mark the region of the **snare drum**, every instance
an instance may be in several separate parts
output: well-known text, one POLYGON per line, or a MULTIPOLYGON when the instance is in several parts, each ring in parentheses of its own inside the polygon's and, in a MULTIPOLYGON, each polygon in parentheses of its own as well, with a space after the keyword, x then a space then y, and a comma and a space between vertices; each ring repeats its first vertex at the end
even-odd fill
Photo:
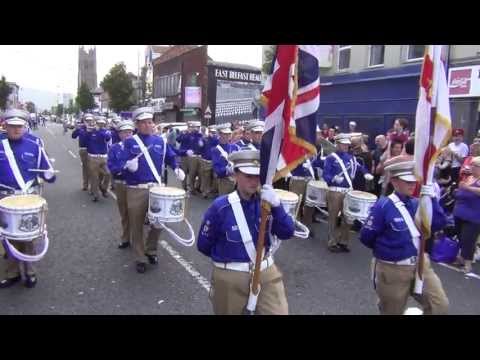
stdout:
POLYGON ((307 185, 305 202, 307 206, 323 208, 327 206, 327 196, 328 186, 325 181, 319 180, 321 181, 311 180, 307 185))
POLYGON ((149 204, 148 217, 152 224, 160 223, 174 223, 184 221, 184 215, 186 196, 186 192, 182 189, 171 187, 164 187, 156 186, 149 189, 149 204))
POLYGON ((0 200, 0 232, 6 239, 17 241, 32 241, 36 238, 43 236, 46 225, 47 201, 39 195, 17 195, 6 197, 0 200))
POLYGON ((349 191, 345 196, 343 211, 347 223, 352 225, 354 220, 364 222, 368 216, 370 208, 374 205, 377 200, 377 196, 373 194, 365 192, 359 191, 349 191))
POLYGON ((282 205, 285 210, 285 212, 289 214, 295 219, 296 215, 296 208, 299 200, 299 196, 295 193, 279 189, 274 189, 276 193, 279 197, 282 205))

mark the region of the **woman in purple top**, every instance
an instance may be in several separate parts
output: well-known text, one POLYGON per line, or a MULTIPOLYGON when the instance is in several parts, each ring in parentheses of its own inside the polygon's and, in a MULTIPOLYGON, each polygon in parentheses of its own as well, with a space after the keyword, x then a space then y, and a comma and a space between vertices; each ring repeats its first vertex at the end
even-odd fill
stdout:
POLYGON ((456 202, 454 210, 455 223, 460 242, 461 253, 456 262, 464 265, 463 271, 467 273, 471 272, 476 240, 480 233, 480 156, 474 158, 471 163, 471 173, 473 174, 459 184, 459 188, 456 193, 456 202))

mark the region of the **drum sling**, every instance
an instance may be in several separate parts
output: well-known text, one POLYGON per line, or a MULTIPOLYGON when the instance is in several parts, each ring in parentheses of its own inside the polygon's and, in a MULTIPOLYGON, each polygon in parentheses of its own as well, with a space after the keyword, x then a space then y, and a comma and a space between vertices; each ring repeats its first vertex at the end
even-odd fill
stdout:
POLYGON ((155 167, 151 157, 148 150, 147 150, 145 146, 141 140, 138 135, 134 135, 133 138, 136 141, 140 148, 144 156, 148 166, 158 184, 162 185, 162 182, 157 170, 155 167))

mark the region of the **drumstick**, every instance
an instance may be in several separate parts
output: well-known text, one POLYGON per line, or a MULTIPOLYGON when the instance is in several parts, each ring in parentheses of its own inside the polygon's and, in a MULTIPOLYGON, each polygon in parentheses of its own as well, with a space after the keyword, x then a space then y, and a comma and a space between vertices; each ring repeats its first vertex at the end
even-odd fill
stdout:
POLYGON ((60 171, 58 170, 52 170, 36 169, 28 169, 28 171, 37 172, 46 172, 53 171, 55 173, 60 173, 60 171))

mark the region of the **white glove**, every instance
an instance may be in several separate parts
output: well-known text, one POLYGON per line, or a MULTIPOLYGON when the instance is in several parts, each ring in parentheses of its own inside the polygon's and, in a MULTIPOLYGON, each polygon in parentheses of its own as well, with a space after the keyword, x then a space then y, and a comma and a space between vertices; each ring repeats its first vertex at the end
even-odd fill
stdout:
POLYGON ((47 180, 51 180, 54 176, 55 174, 53 169, 51 167, 50 169, 44 172, 44 178, 47 180))
POLYGON ((229 176, 234 174, 234 170, 233 163, 231 162, 229 162, 226 167, 226 172, 227 176, 229 176))
POLYGON ((186 151, 186 155, 189 157, 192 157, 194 154, 193 150, 190 150, 190 149, 186 151))
POLYGON ((198 143, 199 146, 202 147, 204 146, 204 142, 201 140, 199 140, 198 143))
POLYGON ((302 165, 304 168, 309 169, 310 169, 310 164, 308 162, 304 162, 302 165))
POLYGON ((343 183, 344 179, 345 178, 341 175, 337 175, 332 179, 332 183, 333 182, 337 184, 339 184, 343 183))
POLYGON ((374 178, 374 176, 368 173, 364 175, 364 179, 368 181, 372 181, 374 178))
POLYGON ((273 207, 278 207, 280 204, 280 199, 276 192, 274 190, 272 186, 266 184, 262 186, 261 193, 261 198, 262 200, 267 202, 268 203, 273 207))
POLYGON ((131 172, 136 172, 138 169, 138 159, 137 157, 130 160, 128 160, 125 165, 125 169, 126 169, 131 172))
POLYGON ((176 168, 174 171, 177 179, 180 181, 183 181, 185 179, 185 175, 184 171, 180 168, 176 168))
POLYGON ((433 184, 429 184, 425 185, 422 185, 420 193, 420 196, 428 196, 432 198, 436 197, 435 196, 435 192, 433 184))

